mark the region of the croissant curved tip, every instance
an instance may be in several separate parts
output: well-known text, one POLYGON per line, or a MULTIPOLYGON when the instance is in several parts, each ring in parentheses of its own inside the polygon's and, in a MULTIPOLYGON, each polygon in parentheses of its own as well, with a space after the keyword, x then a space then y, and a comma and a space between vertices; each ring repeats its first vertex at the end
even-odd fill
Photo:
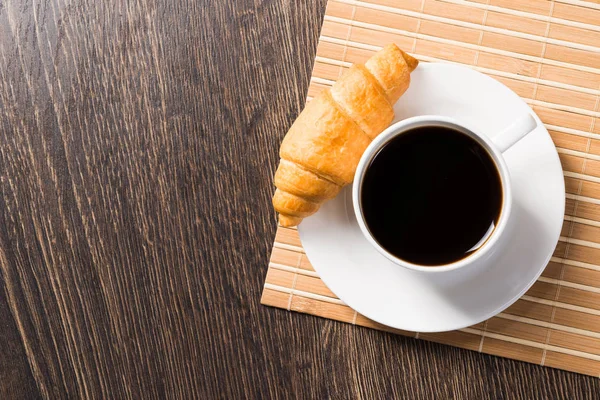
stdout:
POLYGON ((404 51, 398 46, 394 43, 390 43, 385 47, 391 47, 395 50, 400 52, 406 63, 410 72, 414 71, 420 62, 415 58, 411 56, 404 51))
POLYGON ((279 217, 279 224, 283 227, 292 227, 296 226, 300 224, 303 218, 290 216, 282 214, 280 214, 279 217))
POLYGON ((404 58, 406 62, 410 72, 414 71, 415 70, 419 63, 419 61, 415 58, 409 55, 403 51, 401 49, 403 57, 404 58))

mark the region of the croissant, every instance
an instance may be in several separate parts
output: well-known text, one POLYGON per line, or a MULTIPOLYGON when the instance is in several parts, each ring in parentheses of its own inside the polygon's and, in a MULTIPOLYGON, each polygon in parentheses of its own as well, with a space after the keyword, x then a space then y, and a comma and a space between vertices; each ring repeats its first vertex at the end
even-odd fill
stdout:
POLYGON ((279 224, 285 227, 296 226, 306 217, 315 213, 323 202, 336 196, 342 187, 352 182, 359 161, 368 144, 391 123, 394 117, 393 105, 408 88, 410 81, 410 73, 416 68, 418 61, 401 50, 394 44, 390 44, 375 54, 363 65, 355 64, 346 71, 330 89, 324 90, 307 105, 287 132, 280 149, 280 163, 274 177, 276 189, 273 199, 274 208, 279 214, 279 224))

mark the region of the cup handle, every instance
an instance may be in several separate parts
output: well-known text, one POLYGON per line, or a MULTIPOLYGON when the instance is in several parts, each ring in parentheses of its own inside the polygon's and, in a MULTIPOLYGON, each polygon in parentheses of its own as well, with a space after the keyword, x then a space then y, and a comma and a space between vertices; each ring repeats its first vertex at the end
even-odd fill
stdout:
POLYGON ((537 123, 531 114, 526 114, 526 115, 518 119, 501 132, 492 138, 492 140, 502 154, 503 153, 532 131, 537 127, 537 123))

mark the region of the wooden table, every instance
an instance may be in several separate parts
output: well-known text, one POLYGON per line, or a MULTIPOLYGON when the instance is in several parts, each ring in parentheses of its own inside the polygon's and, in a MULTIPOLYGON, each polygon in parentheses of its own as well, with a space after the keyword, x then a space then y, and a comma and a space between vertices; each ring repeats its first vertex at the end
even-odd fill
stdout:
POLYGON ((279 142, 304 103, 325 1, 120 1, 0 0, 0 398, 343 398, 585 398, 600 393, 600 380, 259 306, 259 300, 276 224, 270 200, 279 142))

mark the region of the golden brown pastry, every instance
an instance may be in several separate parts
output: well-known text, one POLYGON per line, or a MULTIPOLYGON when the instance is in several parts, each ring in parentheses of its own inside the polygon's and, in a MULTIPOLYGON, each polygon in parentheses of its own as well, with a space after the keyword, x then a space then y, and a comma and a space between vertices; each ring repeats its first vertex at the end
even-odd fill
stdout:
POLYGON ((390 125, 394 117, 393 105, 406 90, 410 82, 410 73, 416 68, 418 61, 401 50, 394 44, 390 44, 375 54, 363 65, 352 65, 330 89, 324 90, 308 104, 290 128, 281 145, 280 154, 281 160, 274 179, 276 189, 273 199, 274 208, 279 214, 279 223, 286 227, 298 225, 304 218, 315 213, 323 202, 336 196, 342 187, 352 182, 359 161, 365 149, 374 138, 390 125))

